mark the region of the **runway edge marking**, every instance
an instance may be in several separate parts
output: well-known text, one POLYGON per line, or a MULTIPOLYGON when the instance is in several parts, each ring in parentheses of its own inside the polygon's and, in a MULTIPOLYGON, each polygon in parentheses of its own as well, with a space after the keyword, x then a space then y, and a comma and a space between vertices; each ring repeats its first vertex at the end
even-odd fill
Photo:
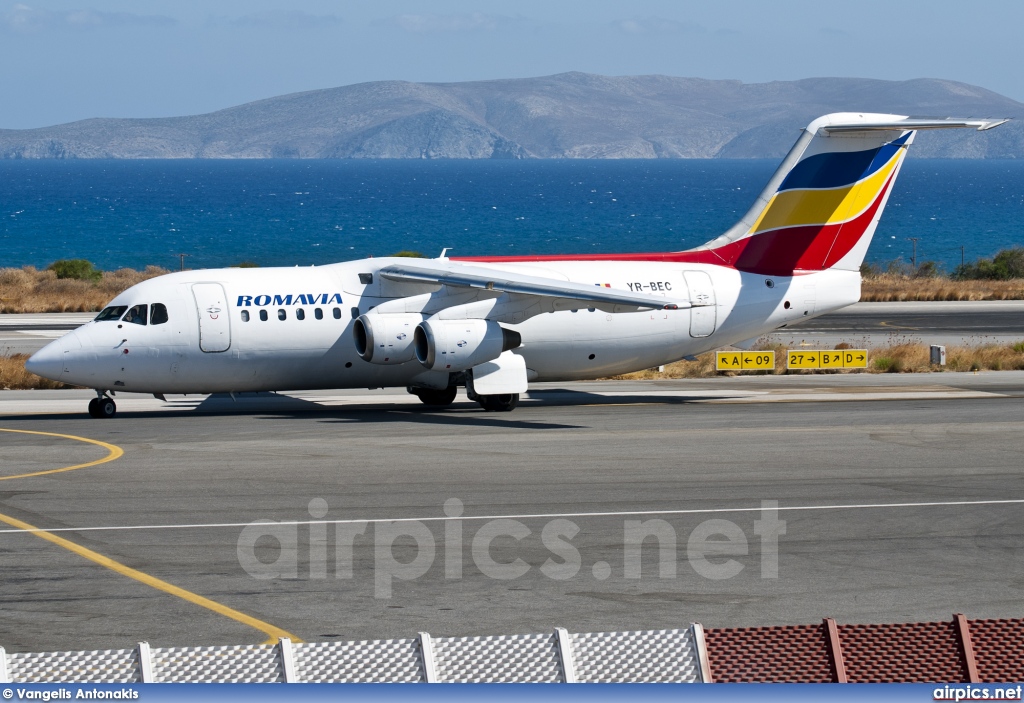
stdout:
MULTIPOLYGON (((0 513, 0 521, 18 529, 50 542, 97 564, 155 589, 177 597, 253 628, 268 635, 265 644, 274 644, 283 636, 295 642, 303 642, 289 632, 229 607, 128 566, 85 547, 13 517, 0 513)), ((110 453, 104 458, 84 464, 58 469, 6 477, 2 479, 23 478, 77 469, 109 462, 121 457, 125 453, 120 447, 100 441, 71 435, 34 431, 6 429, 0 428, 4 432, 54 436, 77 440, 105 447, 110 453)))

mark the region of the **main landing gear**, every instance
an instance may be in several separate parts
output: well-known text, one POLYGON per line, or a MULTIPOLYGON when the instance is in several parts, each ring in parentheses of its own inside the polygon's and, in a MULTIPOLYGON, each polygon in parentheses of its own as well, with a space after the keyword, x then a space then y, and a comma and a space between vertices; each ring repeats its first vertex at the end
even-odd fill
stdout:
POLYGON ((513 410, 517 407, 520 396, 517 394, 510 394, 488 395, 477 396, 477 401, 484 410, 490 412, 509 412, 513 410))
POLYGON ((99 419, 112 418, 116 413, 116 405, 113 399, 106 395, 106 391, 97 391, 98 397, 91 400, 88 405, 88 409, 89 415, 93 418, 99 419))
MULTIPOLYGON (((453 385, 443 389, 409 387, 408 391, 417 396, 424 405, 437 408, 450 406, 454 401, 458 390, 457 386, 453 385)), ((509 412, 517 407, 519 400, 519 394, 481 395, 469 393, 470 400, 477 401, 486 412, 509 412)))
POLYGON ((409 390, 418 397, 422 403, 428 406, 438 407, 442 407, 450 405, 454 402, 458 389, 456 386, 450 386, 444 389, 414 388, 409 390))

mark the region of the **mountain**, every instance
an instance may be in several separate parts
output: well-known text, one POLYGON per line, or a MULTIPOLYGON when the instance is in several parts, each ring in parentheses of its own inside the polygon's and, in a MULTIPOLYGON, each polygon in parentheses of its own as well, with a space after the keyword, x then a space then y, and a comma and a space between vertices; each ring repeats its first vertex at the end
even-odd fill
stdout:
MULTIPOLYGON (((1024 104, 985 89, 952 81, 933 79, 894 81, 846 78, 820 78, 752 84, 733 81, 658 76, 612 77, 580 73, 567 73, 547 77, 455 83, 375 82, 278 96, 202 115, 144 119, 92 119, 37 129, 0 131, 0 158, 745 158, 782 157, 795 140, 799 129, 816 116, 835 111, 869 111, 925 116, 1024 117, 1024 104)), ((913 154, 918 157, 971 158, 1024 158, 1024 123, 1016 121, 983 135, 964 131, 920 134, 913 154)))

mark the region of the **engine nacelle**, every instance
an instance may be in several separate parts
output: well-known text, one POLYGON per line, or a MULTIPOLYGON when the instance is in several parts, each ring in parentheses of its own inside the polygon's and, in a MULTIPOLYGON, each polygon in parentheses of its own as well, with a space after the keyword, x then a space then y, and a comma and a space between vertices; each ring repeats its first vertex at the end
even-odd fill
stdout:
POLYGON ((411 361, 414 357, 414 335, 416 327, 422 320, 422 316, 417 314, 363 314, 353 322, 353 335, 356 351, 362 359, 371 363, 385 365, 399 364, 411 361))
POLYGON ((418 361, 428 369, 436 371, 464 371, 477 365, 498 358, 502 352, 521 346, 521 336, 518 332, 501 327, 497 322, 478 319, 462 320, 426 320, 415 328, 415 355, 418 361))

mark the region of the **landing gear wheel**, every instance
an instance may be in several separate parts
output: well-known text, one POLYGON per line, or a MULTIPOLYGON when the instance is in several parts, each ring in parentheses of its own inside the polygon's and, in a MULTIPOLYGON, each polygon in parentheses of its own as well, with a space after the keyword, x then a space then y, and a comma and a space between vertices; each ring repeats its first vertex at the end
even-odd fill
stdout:
POLYGON ((498 395, 493 395, 479 396, 478 401, 482 408, 489 412, 509 412, 517 407, 519 400, 519 394, 502 394, 498 395))
POLYGON ((451 405, 455 400, 457 393, 457 387, 453 386, 443 389, 416 389, 414 392, 423 404, 430 406, 441 407, 451 405))
POLYGON ((116 413, 116 404, 111 398, 107 397, 93 399, 89 405, 89 411, 91 416, 98 419, 105 419, 114 417, 116 413))

